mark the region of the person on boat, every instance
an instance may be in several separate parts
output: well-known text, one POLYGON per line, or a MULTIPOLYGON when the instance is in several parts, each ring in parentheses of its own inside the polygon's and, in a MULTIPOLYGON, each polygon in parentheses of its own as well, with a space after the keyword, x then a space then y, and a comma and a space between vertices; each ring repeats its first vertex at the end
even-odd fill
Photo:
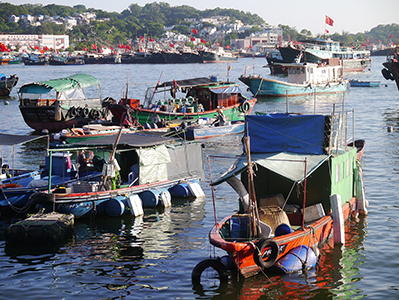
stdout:
POLYGON ((226 116, 224 114, 222 109, 220 107, 218 110, 218 114, 216 120, 212 123, 216 126, 224 126, 226 123, 226 116))
POLYGON ((88 168, 87 167, 87 163, 88 163, 90 159, 86 157, 86 150, 83 149, 83 150, 79 152, 77 159, 76 157, 76 162, 79 164, 78 169, 79 169, 79 173, 87 172, 88 168))
POLYGON ((116 159, 114 159, 111 155, 109 162, 104 164, 102 173, 103 173, 104 178, 106 178, 105 182, 104 184, 107 190, 110 189, 114 190, 120 187, 121 180, 120 179, 120 175, 119 173, 121 169, 116 159))

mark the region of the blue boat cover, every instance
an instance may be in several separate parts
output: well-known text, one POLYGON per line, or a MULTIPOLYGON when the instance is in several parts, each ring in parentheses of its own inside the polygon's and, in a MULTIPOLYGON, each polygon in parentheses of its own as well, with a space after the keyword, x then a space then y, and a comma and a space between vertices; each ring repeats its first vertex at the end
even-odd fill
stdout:
MULTIPOLYGON (((245 137, 250 136, 250 153, 290 152, 293 153, 299 153, 314 154, 318 155, 323 154, 323 150, 325 123, 325 115, 303 115, 275 113, 277 114, 255 115, 250 115, 246 116, 245 133, 245 137)), ((245 153, 245 145, 244 150, 245 153)))

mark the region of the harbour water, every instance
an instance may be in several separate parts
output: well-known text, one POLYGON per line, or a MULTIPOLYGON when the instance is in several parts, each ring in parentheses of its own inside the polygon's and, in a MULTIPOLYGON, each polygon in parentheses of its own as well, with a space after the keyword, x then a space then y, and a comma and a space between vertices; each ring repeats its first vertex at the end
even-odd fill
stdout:
MULTIPOLYGON (((323 257, 318 267, 305 274, 265 278, 263 274, 238 282, 230 282, 226 289, 198 291, 191 285, 191 271, 197 263, 211 256, 221 256, 226 254, 216 250, 208 243, 208 233, 215 221, 211 190, 208 185, 210 180, 207 155, 239 155, 242 151, 240 136, 213 139, 205 142, 204 159, 206 179, 201 185, 206 195, 205 199, 186 201, 173 201, 171 208, 163 210, 146 210, 143 218, 105 218, 90 220, 76 220, 74 234, 66 243, 52 247, 10 247, 5 243, 3 232, 8 225, 5 221, 0 224, 0 299, 115 299, 119 298, 134 299, 345 299, 397 299, 399 287, 397 276, 399 261, 397 250, 399 243, 399 208, 397 192, 399 187, 399 93, 393 81, 388 82, 381 75, 383 57, 373 57, 371 68, 361 73, 347 74, 348 78, 363 80, 381 80, 381 86, 377 88, 350 88, 345 95, 318 96, 315 103, 314 96, 289 99, 288 107, 285 99, 259 99, 254 110, 266 112, 289 112, 330 113, 335 103, 336 109, 354 110, 356 126, 355 137, 365 139, 366 143, 363 165, 366 196, 370 204, 368 217, 349 221, 346 246, 327 246, 322 249, 323 257), (393 126, 393 132, 386 131, 388 126, 393 126)), ((1 73, 19 75, 19 82, 8 98, 0 100, 0 133, 32 134, 32 130, 24 122, 18 108, 17 93, 19 87, 28 82, 58 78, 81 72, 95 76, 101 80, 102 99, 108 96, 118 99, 126 92, 126 81, 143 84, 129 86, 129 97, 143 99, 146 87, 158 82, 219 74, 219 78, 235 81, 245 72, 265 75, 270 73, 263 58, 245 58, 231 64, 231 70, 227 74, 228 64, 156 65, 94 65, 72 66, 29 66, 19 65, 1 66, 1 73)), ((36 168, 44 161, 45 143, 36 142, 16 147, 2 147, 2 156, 7 160, 15 157, 17 167, 36 168)), ((217 187, 215 194, 217 219, 238 208, 237 195, 226 183, 217 187)), ((223 173, 234 160, 210 158, 213 179, 223 173)), ((245 86, 241 83, 241 89, 249 96, 245 86)))

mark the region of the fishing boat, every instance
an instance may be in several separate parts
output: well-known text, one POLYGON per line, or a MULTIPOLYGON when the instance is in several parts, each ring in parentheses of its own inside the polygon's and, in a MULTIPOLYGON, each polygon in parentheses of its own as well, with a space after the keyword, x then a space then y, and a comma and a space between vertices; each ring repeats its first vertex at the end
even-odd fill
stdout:
POLYGON ((224 50, 222 47, 216 46, 215 47, 209 48, 205 47, 198 49, 198 53, 199 53, 202 59, 203 63, 209 63, 228 62, 234 62, 238 60, 238 55, 234 54, 233 52, 224 50))
POLYGON ((393 80, 397 83, 396 84, 399 91, 399 64, 398 59, 396 51, 393 56, 388 57, 386 62, 383 63, 384 68, 381 70, 382 74, 386 80, 393 80))
POLYGON ((342 68, 343 72, 359 72, 364 70, 371 64, 370 51, 366 49, 356 49, 345 47, 341 47, 340 43, 329 39, 306 39, 308 40, 299 41, 299 44, 293 45, 289 45, 285 47, 278 47, 284 62, 287 63, 293 62, 298 56, 301 56, 301 62, 307 62, 316 63, 320 62, 324 59, 335 58, 342 60, 342 68))
POLYGON ((279 64, 287 69, 288 75, 287 80, 278 80, 270 78, 266 78, 259 75, 241 75, 239 78, 243 83, 247 85, 250 91, 256 96, 271 96, 278 97, 289 96, 287 97, 295 96, 317 94, 325 94, 344 93, 347 89, 347 81, 343 79, 340 73, 341 66, 339 59, 325 59, 323 62, 318 64, 310 63, 303 63, 279 64))
MULTIPOLYGON (((0 177, 0 214, 2 218, 12 218, 16 216, 22 216, 29 212, 34 212, 34 206, 30 198, 33 193, 45 190, 49 188, 49 177, 50 163, 49 158, 45 159, 45 163, 43 167, 33 170, 18 169, 14 167, 16 163, 15 156, 12 162, 7 163, 3 157, 0 160, 2 167, 0 177)), ((65 153, 61 155, 58 153, 53 157, 53 171, 51 177, 51 187, 54 188, 60 185, 77 180, 69 175, 74 171, 73 166, 70 162, 71 153, 65 153)), ((15 152, 15 146, 45 138, 45 136, 18 135, 6 134, 0 134, 0 146, 12 146, 11 154, 15 152)), ((101 171, 96 173, 101 175, 101 171)))
POLYGON ((217 119, 207 122, 205 119, 201 119, 191 124, 182 123, 181 126, 171 128, 171 130, 177 132, 179 137, 187 140, 191 140, 206 139, 216 137, 233 135, 240 134, 244 132, 244 121, 236 121, 220 123, 217 119))
POLYGON ((11 92, 13 87, 18 83, 18 79, 19 79, 17 75, 11 75, 7 76, 4 74, 0 74, 0 96, 9 96, 11 92))
POLYGON ((160 83, 147 89, 144 103, 140 103, 140 100, 128 98, 126 93, 126 97, 120 100, 118 104, 111 104, 109 108, 117 122, 120 122, 127 111, 130 113, 131 117, 146 128, 163 127, 168 123, 172 123, 179 126, 183 120, 197 120, 200 118, 206 118, 210 119, 216 117, 218 113, 218 109, 222 108, 225 115, 228 121, 233 121, 244 120, 246 114, 250 114, 256 102, 255 98, 249 99, 244 96, 237 83, 220 81, 214 76, 209 77, 204 77, 182 80, 176 80, 160 83), (167 95, 172 96, 167 99, 167 95))
POLYGON ((216 274, 221 283, 226 280, 230 274, 236 274, 240 278, 247 278, 262 271, 272 273, 273 268, 279 267, 279 273, 285 268, 284 274, 307 269, 315 264, 314 260, 319 254, 318 248, 331 238, 337 243, 345 244, 344 223, 349 217, 358 213, 367 214, 367 207, 362 180, 362 170, 358 160, 356 147, 349 147, 345 141, 352 123, 348 119, 352 112, 341 112, 337 114, 326 115, 284 114, 282 113, 246 116, 244 143, 244 154, 238 156, 234 164, 219 178, 210 183, 214 187, 226 181, 238 193, 239 199, 239 209, 220 220, 217 216, 218 203, 214 199, 215 223, 209 234, 209 242, 215 247, 227 252, 227 256, 220 258, 211 258, 199 263, 192 271, 192 281, 194 285, 199 285, 208 272, 203 272, 209 269, 216 274))
POLYGON ((82 149, 93 154, 77 160, 83 162, 84 169, 82 172, 82 164, 76 166, 79 178, 83 175, 89 176, 77 182, 32 195, 33 202, 42 206, 46 212, 54 211, 60 213, 73 214, 76 218, 101 216, 99 215, 119 216, 125 213, 136 214, 135 208, 150 207, 167 207, 171 205, 171 197, 169 189, 182 184, 189 186, 191 197, 204 197, 203 192, 197 181, 203 178, 202 147, 200 143, 190 142, 177 142, 175 139, 137 133, 125 134, 118 134, 89 141, 72 144, 59 145, 48 150, 50 161, 56 153, 75 152, 82 154, 82 149), (89 165, 84 163, 91 155, 94 168, 102 171, 101 179, 90 177, 93 170, 89 165))
POLYGON ((109 116, 109 112, 106 106, 106 101, 101 100, 100 80, 90 75, 84 74, 75 74, 68 77, 38 82, 34 82, 23 85, 19 90, 18 94, 20 103, 19 108, 26 124, 33 129, 37 131, 59 132, 63 129, 82 126, 96 120, 104 120, 109 116), (99 96, 90 98, 86 94, 91 95, 97 95, 99 96))
POLYGON ((379 81, 364 81, 355 79, 351 79, 350 81, 349 79, 349 83, 351 87, 379 87, 381 82, 379 81))
POLYGON ((24 65, 29 66, 47 65, 49 64, 49 60, 48 57, 42 54, 38 55, 40 54, 31 53, 31 54, 22 57, 22 58, 24 65))
MULTIPOLYGON (((57 143, 61 143, 65 142, 69 144, 73 144, 78 142, 87 141, 94 139, 100 138, 106 136, 113 135, 117 134, 120 130, 120 126, 114 123, 110 122, 104 122, 100 123, 90 124, 85 125, 81 128, 76 128, 64 129, 57 133, 52 133, 50 136, 50 142, 57 143)), ((168 127, 160 128, 149 129, 145 129, 139 125, 137 126, 122 127, 122 133, 129 133, 138 132, 138 131, 142 134, 147 134, 163 136, 167 136, 171 133, 168 127)))
POLYGON ((85 62, 83 58, 81 57, 75 56, 55 55, 54 55, 49 58, 49 65, 55 65, 59 66, 66 65, 83 65, 85 62))

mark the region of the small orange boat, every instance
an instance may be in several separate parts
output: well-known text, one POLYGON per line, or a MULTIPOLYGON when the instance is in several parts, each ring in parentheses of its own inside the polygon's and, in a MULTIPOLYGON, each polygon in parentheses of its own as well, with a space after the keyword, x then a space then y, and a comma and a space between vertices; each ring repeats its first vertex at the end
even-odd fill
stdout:
POLYGON ((222 284, 231 275, 247 278, 261 271, 290 273, 310 268, 315 265, 320 247, 333 236, 335 243, 345 243, 344 223, 352 214, 367 214, 367 203, 364 192, 361 167, 358 160, 356 146, 344 142, 349 128, 342 128, 336 124, 354 124, 347 121, 350 112, 333 115, 274 114, 264 115, 251 115, 246 117, 244 144, 244 154, 240 156, 224 175, 210 184, 214 186, 226 182, 239 194, 240 201, 238 210, 218 221, 216 215, 217 203, 214 203, 215 211, 215 224, 209 234, 210 243, 214 246, 226 251, 227 255, 221 258, 208 259, 197 264, 192 273, 192 283, 201 286, 205 272, 209 267, 222 284), (301 257, 297 254, 305 247, 308 251, 301 257))

